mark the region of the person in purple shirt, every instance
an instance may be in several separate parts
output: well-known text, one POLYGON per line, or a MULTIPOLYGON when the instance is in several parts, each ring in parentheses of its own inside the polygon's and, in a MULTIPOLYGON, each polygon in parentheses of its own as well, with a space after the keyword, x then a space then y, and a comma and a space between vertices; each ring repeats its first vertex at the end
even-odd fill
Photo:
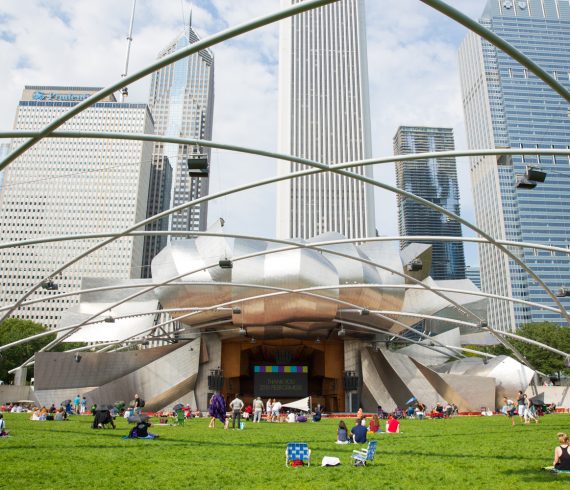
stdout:
POLYGON ((223 397, 217 392, 215 392, 210 399, 210 403, 208 409, 211 419, 209 424, 209 428, 214 428, 216 419, 220 420, 224 424, 226 420, 226 410, 225 401, 223 397))

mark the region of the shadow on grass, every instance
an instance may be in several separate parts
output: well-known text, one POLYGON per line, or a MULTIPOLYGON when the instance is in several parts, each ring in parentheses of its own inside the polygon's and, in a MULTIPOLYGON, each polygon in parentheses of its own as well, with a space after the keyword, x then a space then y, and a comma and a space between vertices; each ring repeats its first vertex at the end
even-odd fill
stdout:
POLYGON ((523 478, 525 482, 536 482, 545 483, 555 481, 566 483, 570 486, 570 477, 566 475, 561 475, 540 469, 532 468, 528 469, 513 470, 507 470, 500 472, 504 475, 510 477, 518 477, 523 478))

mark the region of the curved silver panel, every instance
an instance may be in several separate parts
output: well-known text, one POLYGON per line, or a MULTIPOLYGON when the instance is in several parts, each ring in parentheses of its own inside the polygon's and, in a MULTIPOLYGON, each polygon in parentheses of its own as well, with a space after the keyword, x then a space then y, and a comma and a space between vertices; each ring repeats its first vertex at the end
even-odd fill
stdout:
MULTIPOLYGON (((159 300, 165 308, 211 307, 222 304, 228 305, 225 309, 197 313, 180 319, 186 325, 196 326, 213 319, 228 318, 234 325, 248 327, 249 335, 271 338, 325 335, 335 326, 334 319, 353 319, 370 326, 385 330, 396 328, 391 320, 373 314, 362 317, 358 309, 398 311, 404 309, 416 313, 433 314, 447 309, 451 317, 459 312, 452 305, 433 292, 401 288, 405 284, 403 263, 397 243, 383 242, 368 243, 361 246, 348 243, 320 246, 319 250, 303 247, 296 248, 239 238, 202 236, 198 238, 175 241, 157 255, 152 264, 153 282, 160 283, 176 280, 177 286, 164 285, 156 290, 159 300), (315 287, 314 295, 286 292, 315 287), (370 287, 365 284, 386 286, 392 284, 400 288, 370 287), (239 312, 230 313, 231 305, 239 307, 239 312), (229 261, 220 267, 220 260, 229 261), (268 295, 260 299, 254 296, 268 295)), ((344 239, 339 233, 327 233, 306 241, 299 240, 300 245, 344 239)), ((472 302, 475 297, 465 295, 457 301, 472 302)), ((402 321, 412 324, 418 320, 403 316, 402 321)), ((424 281, 431 286, 435 283, 428 277, 424 281)))

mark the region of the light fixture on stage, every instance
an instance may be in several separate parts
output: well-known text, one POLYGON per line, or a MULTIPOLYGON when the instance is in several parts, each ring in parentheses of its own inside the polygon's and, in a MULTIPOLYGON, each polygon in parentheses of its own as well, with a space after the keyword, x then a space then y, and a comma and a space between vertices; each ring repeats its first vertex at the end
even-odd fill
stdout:
POLYGON ((488 328, 488 322, 484 320, 483 320, 479 322, 478 327, 482 329, 488 328))
POLYGON ((223 259, 219 260, 219 267, 223 269, 232 269, 233 267, 233 262, 230 260, 226 258, 227 259, 223 259))
POLYGON ((320 344, 321 342, 320 338, 318 337, 317 337, 314 342, 317 344, 320 344))
POLYGON ((421 259, 414 259, 406 265, 406 271, 409 272, 416 272, 421 271, 423 267, 423 263, 421 259))
POLYGON ((342 325, 338 332, 338 336, 340 337, 344 337, 346 335, 346 331, 342 325))
POLYGON ((43 289, 48 290, 58 290, 58 284, 56 284, 52 279, 48 279, 43 281, 42 280, 41 286, 43 289))
POLYGON ((219 369, 210 370, 210 373, 208 377, 208 389, 211 391, 221 391, 223 387, 225 378, 224 378, 223 370, 219 369))
POLYGON ((364 308, 360 310, 360 315, 363 316, 368 316, 370 314, 370 310, 369 310, 365 308, 364 308))
POLYGON ((232 310, 232 314, 233 314, 237 315, 242 313, 242 311, 240 307, 233 307, 232 310))
POLYGON ((256 343, 256 339, 253 337, 251 337, 250 342, 251 343, 253 344, 256 343))
POLYGON ((560 287, 556 293, 557 298, 558 297, 566 297, 570 296, 570 289, 569 289, 565 287, 560 287))
POLYGON ((77 364, 78 363, 81 361, 82 357, 81 355, 77 353, 77 354, 74 355, 74 360, 77 364))
POLYGON ((239 330, 239 335, 242 336, 246 336, 247 334, 247 330, 245 328, 241 327, 239 330))
POLYGON ((104 322, 109 323, 115 323, 115 320, 113 316, 110 315, 108 316, 104 319, 104 322))
POLYGON ((187 161, 188 173, 190 177, 202 178, 203 177, 208 177, 209 173, 209 167, 208 158, 206 154, 193 154, 187 161))
POLYGON ((359 377, 355 371, 343 371, 343 378, 344 388, 346 392, 349 392, 358 390, 359 382, 359 377))

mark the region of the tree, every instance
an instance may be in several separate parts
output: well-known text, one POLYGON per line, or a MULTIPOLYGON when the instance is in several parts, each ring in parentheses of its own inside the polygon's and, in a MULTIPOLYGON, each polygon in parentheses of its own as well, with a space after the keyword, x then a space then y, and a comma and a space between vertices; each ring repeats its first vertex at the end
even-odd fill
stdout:
MULTIPOLYGON (((547 322, 531 323, 522 325, 516 332, 517 335, 533 340, 537 341, 564 352, 570 353, 570 328, 547 322)), ((539 347, 520 341, 512 339, 507 337, 506 339, 525 356, 534 369, 549 375, 556 375, 561 372, 570 376, 570 369, 565 366, 565 361, 564 357, 539 347)), ((513 355, 503 345, 497 345, 492 347, 483 347, 478 349, 496 355, 513 355)))
MULTIPOLYGON (((0 380, 7 382, 11 376, 8 371, 19 366, 31 357, 39 350, 57 338, 55 333, 46 336, 24 343, 0 352, 0 380)), ((0 324, 0 345, 5 345, 27 337, 48 331, 48 328, 41 324, 28 320, 23 320, 15 318, 10 318, 0 324)), ((85 345, 82 343, 72 343, 70 344, 60 344, 54 348, 55 351, 62 351, 85 345)), ((28 378, 33 377, 33 369, 28 370, 28 378)))
MULTIPOLYGON (((55 339, 55 333, 8 349, 4 351, 0 352, 0 379, 7 383, 10 376, 8 371, 19 366, 32 356, 40 349, 55 339)), ((44 325, 28 320, 23 320, 15 318, 10 318, 0 324, 0 345, 5 345, 48 330, 44 325)))
MULTIPOLYGON (((567 353, 570 353, 570 328, 547 322, 540 323, 531 323, 523 325, 516 331, 516 334, 542 343, 567 353)), ((565 365, 565 358, 561 356, 537 346, 510 339, 513 344, 528 360, 535 369, 547 374, 555 374, 562 372, 568 375, 570 371, 565 365)))

